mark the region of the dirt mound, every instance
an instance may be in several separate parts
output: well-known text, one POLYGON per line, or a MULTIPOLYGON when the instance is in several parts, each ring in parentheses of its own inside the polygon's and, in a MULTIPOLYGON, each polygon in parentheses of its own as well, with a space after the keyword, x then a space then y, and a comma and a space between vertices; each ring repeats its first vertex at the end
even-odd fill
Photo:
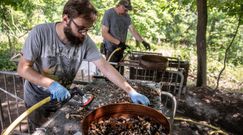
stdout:
POLYGON ((180 99, 182 100, 178 100, 178 109, 177 114, 185 116, 194 119, 198 121, 204 121, 220 128, 230 133, 235 134, 241 134, 243 131, 243 94, 241 93, 231 93, 223 91, 215 90, 213 90, 209 88, 201 88, 192 87, 188 88, 187 93, 180 99))

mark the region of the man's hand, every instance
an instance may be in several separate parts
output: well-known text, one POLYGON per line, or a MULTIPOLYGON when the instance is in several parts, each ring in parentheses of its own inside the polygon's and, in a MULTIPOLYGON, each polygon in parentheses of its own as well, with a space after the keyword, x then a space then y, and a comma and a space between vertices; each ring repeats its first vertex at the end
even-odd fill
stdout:
POLYGON ((149 105, 150 103, 149 99, 145 96, 139 93, 134 90, 132 90, 132 91, 128 93, 133 102, 138 104, 149 105))
POLYGON ((142 41, 142 43, 146 49, 150 50, 151 49, 150 44, 145 41, 142 41))
POLYGON ((60 84, 57 82, 53 82, 48 88, 50 92, 52 95, 52 99, 57 99, 58 102, 63 101, 66 99, 70 98, 71 96, 68 90, 60 84))
POLYGON ((124 42, 120 42, 118 46, 120 48, 123 50, 124 50, 128 47, 124 42))

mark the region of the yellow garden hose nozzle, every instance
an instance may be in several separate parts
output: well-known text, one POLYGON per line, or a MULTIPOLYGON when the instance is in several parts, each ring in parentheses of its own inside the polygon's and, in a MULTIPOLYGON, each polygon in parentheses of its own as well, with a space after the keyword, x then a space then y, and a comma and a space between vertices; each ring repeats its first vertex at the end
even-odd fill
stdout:
POLYGON ((51 97, 50 96, 46 98, 37 103, 31 107, 23 113, 11 124, 10 125, 5 131, 4 130, 2 135, 9 135, 15 128, 19 123, 29 115, 35 110, 42 106, 43 105, 51 101, 51 97))

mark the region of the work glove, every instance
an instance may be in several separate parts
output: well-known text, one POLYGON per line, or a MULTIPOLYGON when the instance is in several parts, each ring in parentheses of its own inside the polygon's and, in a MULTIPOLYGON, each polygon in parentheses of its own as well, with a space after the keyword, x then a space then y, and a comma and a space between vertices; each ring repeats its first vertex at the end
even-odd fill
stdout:
POLYGON ((142 43, 146 49, 150 50, 151 49, 150 44, 145 41, 142 41, 142 43))
POLYGON ((145 96, 139 93, 134 90, 132 90, 132 91, 128 93, 128 94, 133 102, 134 103, 138 104, 149 105, 150 103, 149 99, 145 96))
POLYGON ((66 99, 69 99, 71 96, 68 90, 60 84, 57 82, 53 82, 48 88, 49 92, 50 91, 52 98, 53 99, 57 99, 58 102, 63 101, 66 99))
POLYGON ((128 47, 124 42, 120 42, 118 46, 120 48, 123 50, 124 50, 128 47))

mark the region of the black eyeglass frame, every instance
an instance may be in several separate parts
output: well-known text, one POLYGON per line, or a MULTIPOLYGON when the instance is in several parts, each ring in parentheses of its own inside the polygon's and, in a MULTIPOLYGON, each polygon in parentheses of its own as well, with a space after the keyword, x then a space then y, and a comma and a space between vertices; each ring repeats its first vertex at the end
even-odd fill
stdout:
POLYGON ((86 33, 91 30, 94 26, 92 26, 88 28, 86 28, 83 26, 78 25, 73 19, 70 19, 71 23, 72 21, 75 26, 76 26, 78 30, 77 29, 78 33, 82 34, 85 33, 86 33))

